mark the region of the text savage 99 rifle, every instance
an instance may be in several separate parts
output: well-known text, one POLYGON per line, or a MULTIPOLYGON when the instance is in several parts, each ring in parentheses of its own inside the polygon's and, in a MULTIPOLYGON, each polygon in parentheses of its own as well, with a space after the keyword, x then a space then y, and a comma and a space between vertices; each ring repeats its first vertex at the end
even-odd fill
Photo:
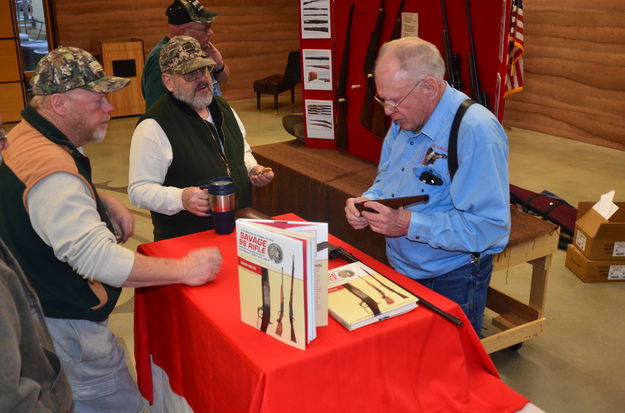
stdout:
POLYGON ((450 32, 447 19, 446 5, 445 0, 441 0, 442 15, 443 23, 443 32, 444 56, 446 72, 446 76, 449 84, 454 88, 461 91, 463 86, 461 79, 460 70, 460 56, 457 54, 453 54, 451 47, 450 32))
POLYGON ((378 137, 383 138, 386 132, 386 119, 383 108, 374 101, 375 91, 374 69, 382 32, 385 13, 384 0, 381 0, 377 15, 375 27, 370 37, 364 64, 363 70, 365 77, 366 89, 361 110, 360 123, 378 137))
POLYGON ((346 87, 348 71, 348 67, 350 44, 350 33, 354 7, 354 3, 351 3, 349 7, 349 12, 345 39, 339 77, 336 92, 337 120, 335 128, 335 145, 341 149, 347 151, 348 147, 348 142, 346 122, 347 99, 346 94, 346 87))
POLYGON ((477 64, 475 51, 472 30, 472 26, 470 10, 470 0, 465 0, 468 34, 470 45, 470 51, 468 55, 469 66, 470 82, 473 98, 479 103, 488 109, 488 99, 485 91, 481 90, 479 80, 477 64))

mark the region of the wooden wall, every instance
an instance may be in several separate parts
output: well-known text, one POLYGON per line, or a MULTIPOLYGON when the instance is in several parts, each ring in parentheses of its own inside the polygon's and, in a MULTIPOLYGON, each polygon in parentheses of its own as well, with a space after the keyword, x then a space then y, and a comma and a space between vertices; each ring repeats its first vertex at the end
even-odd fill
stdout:
MULTIPOLYGON (((297 1, 293 0, 202 0, 203 5, 220 13, 214 24, 215 35, 212 40, 222 53, 230 68, 230 79, 224 90, 225 97, 230 100, 253 97, 252 84, 254 80, 276 73, 283 73, 289 50, 299 49, 299 22, 297 1)), ((75 46, 89 50, 91 40, 112 41, 126 41, 133 37, 143 39, 146 54, 168 31, 165 10, 172 0, 109 0, 105 2, 93 0, 51 0, 57 24, 58 45, 75 46)))
POLYGON ((625 150, 625 0, 561 0, 557 1, 539 0, 524 0, 525 31, 526 35, 524 91, 508 96, 503 117, 505 125, 532 130, 594 144, 625 150))

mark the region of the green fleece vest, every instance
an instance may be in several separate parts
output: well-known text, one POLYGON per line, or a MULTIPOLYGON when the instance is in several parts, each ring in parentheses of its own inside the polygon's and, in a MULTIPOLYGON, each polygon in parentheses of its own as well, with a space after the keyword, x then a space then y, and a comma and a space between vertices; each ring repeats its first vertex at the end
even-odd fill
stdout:
MULTIPOLYGON (((237 205, 239 209, 251 206, 251 186, 244 160, 244 140, 232 110, 226 101, 219 97, 214 97, 213 102, 208 106, 216 128, 212 128, 210 124, 202 119, 194 110, 168 93, 156 102, 146 114, 140 118, 139 122, 145 119, 154 119, 161 127, 167 136, 173 150, 173 160, 167 172, 163 185, 181 188, 206 184, 213 178, 229 175, 234 181, 237 194, 237 205), (226 161, 221 157, 218 139, 223 142, 226 161), (229 166, 229 174, 225 163, 229 166)), ((176 214, 169 216, 151 211, 155 241, 212 229, 214 226, 212 217, 199 217, 184 210, 176 214)))
MULTIPOLYGON (((16 258, 38 295, 46 317, 73 319, 84 319, 98 322, 105 320, 113 309, 121 292, 121 288, 113 287, 103 284, 99 288, 105 288, 107 300, 103 307, 100 300, 93 292, 94 285, 73 270, 70 265, 57 259, 52 248, 45 244, 34 230, 23 202, 23 196, 26 186, 4 161, 0 166, 0 231, 0 235, 16 258)), ((68 148, 69 163, 73 159, 81 176, 91 184, 100 217, 111 231, 112 226, 103 206, 91 181, 91 170, 89 162, 59 130, 28 105, 22 112, 22 117, 42 135, 40 139, 47 139, 60 146, 68 148)), ((38 162, 35 158, 28 162, 38 162)))

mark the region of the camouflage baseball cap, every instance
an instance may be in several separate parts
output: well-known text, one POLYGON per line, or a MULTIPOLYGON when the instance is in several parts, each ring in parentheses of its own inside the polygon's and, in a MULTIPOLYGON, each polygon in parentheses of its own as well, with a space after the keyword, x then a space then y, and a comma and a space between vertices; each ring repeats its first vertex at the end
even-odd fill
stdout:
POLYGON ((198 41, 194 38, 187 36, 176 36, 163 46, 160 52, 159 60, 160 66, 162 72, 169 72, 179 74, 185 74, 203 67, 216 65, 216 62, 211 58, 205 57, 198 41))
POLYGON ((89 53, 79 48, 73 47, 59 47, 42 58, 38 63, 31 81, 33 93, 40 96, 66 92, 73 89, 80 88, 96 92, 112 92, 117 91, 128 85, 130 79, 106 75, 100 63, 89 53))
POLYGON ((217 12, 205 9, 199 0, 176 0, 166 9, 166 14, 168 17, 168 23, 174 25, 180 25, 191 22, 204 23, 209 23, 213 21, 218 14, 217 12))

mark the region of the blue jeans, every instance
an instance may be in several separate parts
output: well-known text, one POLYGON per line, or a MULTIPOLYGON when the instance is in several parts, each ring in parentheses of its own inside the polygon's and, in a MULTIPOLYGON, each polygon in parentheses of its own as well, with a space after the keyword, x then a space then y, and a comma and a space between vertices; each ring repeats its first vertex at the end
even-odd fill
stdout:
POLYGON ((107 325, 107 321, 99 323, 85 320, 57 319, 45 317, 46 323, 53 340, 56 352, 72 388, 74 403, 73 413, 137 413, 143 410, 143 400, 134 381, 131 377, 125 362, 124 351, 116 342, 116 338, 107 325))
POLYGON ((487 255, 479 258, 477 262, 468 264, 437 277, 426 279, 417 279, 416 281, 459 304, 469 320, 477 334, 481 337, 482 321, 487 298, 487 292, 493 268, 493 255, 487 255))

